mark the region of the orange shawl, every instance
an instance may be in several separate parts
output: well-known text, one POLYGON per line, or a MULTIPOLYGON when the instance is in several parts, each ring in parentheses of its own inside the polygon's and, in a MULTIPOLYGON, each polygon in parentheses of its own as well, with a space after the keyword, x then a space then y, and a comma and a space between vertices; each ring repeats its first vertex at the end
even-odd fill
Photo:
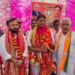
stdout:
MULTIPOLYGON (((38 32, 38 27, 35 27, 32 32, 32 34, 31 34, 31 41, 33 46, 35 46, 35 47, 39 47, 44 44, 49 49, 51 44, 52 45, 52 37, 51 37, 51 34, 50 31, 48 27, 46 27, 45 32, 42 35, 40 35, 40 33, 38 32), (37 42, 39 40, 40 42, 39 43, 37 42), (41 45, 40 43, 42 43, 41 45), (39 46, 38 44, 40 44, 39 46), (41 36, 41 37, 40 37, 41 36)), ((33 62, 39 62, 36 60, 38 56, 39 59, 41 59, 41 62, 40 62, 40 72, 39 75, 50 75, 51 72, 53 72, 53 70, 56 68, 54 66, 51 59, 51 60, 49 52, 45 52, 44 53, 43 52, 42 53, 40 52, 40 53, 35 53, 36 56, 36 58, 34 58, 36 61, 33 62), (41 54, 41 57, 40 57, 41 54), (37 55, 36 55, 37 54, 37 55)), ((43 31, 42 32, 43 32, 43 31)))
MULTIPOLYGON (((14 37, 12 38, 11 32, 7 32, 5 38, 5 42, 6 48, 8 52, 9 53, 10 53, 15 60, 19 60, 17 59, 16 58, 16 50, 18 52, 17 56, 18 54, 18 59, 19 57, 21 61, 22 60, 22 56, 25 48, 25 44, 23 34, 22 36, 21 32, 18 32, 18 37, 19 37, 18 41, 19 45, 17 45, 17 41, 14 37)), ((17 67, 14 65, 15 64, 9 61, 7 61, 5 65, 5 75, 26 75, 26 73, 25 66, 26 68, 25 64, 21 64, 23 65, 21 67, 17 67)))
MULTIPOLYGON (((59 72, 63 70, 64 68, 65 63, 66 63, 68 51, 70 43, 70 33, 69 31, 66 37, 66 40, 65 40, 63 52, 60 64, 58 68, 58 70, 59 72)), ((58 37, 55 48, 56 53, 57 51, 59 46, 60 40, 62 33, 63 32, 61 32, 58 37)))

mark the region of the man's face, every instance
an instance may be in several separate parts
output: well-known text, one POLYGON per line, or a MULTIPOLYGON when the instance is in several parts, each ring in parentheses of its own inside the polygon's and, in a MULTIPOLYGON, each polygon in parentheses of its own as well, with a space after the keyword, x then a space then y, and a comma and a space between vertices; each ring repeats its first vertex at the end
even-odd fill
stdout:
POLYGON ((61 28, 62 26, 62 31, 65 35, 69 30, 70 32, 70 22, 67 20, 66 20, 62 21, 62 23, 61 28))
POLYGON ((60 22, 56 22, 53 26, 57 31, 59 28, 60 22))
POLYGON ((35 12, 39 11, 39 7, 41 7, 37 4, 35 4, 34 7, 34 11, 37 11, 35 12))
POLYGON ((39 27, 44 27, 46 23, 46 19, 42 17, 39 19, 38 19, 37 23, 39 27))
POLYGON ((37 22, 36 21, 32 21, 31 28, 33 29, 37 24, 37 22))
POLYGON ((58 7, 56 8, 55 9, 56 12, 60 12, 62 10, 58 7))
POLYGON ((15 19, 14 21, 9 23, 8 29, 13 33, 17 33, 19 29, 20 25, 19 24, 15 19))

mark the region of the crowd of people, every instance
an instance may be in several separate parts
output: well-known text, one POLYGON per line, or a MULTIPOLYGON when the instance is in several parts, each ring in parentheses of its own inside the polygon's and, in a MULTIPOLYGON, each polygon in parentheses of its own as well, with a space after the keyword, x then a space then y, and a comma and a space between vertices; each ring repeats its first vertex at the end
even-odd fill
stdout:
POLYGON ((31 24, 31 30, 25 35, 21 32, 20 28, 21 26, 21 22, 20 22, 15 18, 11 18, 8 20, 6 22, 8 30, 8 31, 3 34, 0 38, 0 54, 2 58, 4 67, 4 71, 1 66, 0 68, 0 71, 1 75, 75 75, 75 43, 75 32, 71 31, 71 20, 68 18, 64 18, 61 20, 57 20, 59 19, 54 20, 52 24, 53 24, 53 27, 51 28, 48 27, 48 25, 46 25, 46 19, 47 19, 45 15, 41 14, 37 16, 37 19, 32 19, 31 24), (25 59, 28 58, 28 67, 25 63, 25 59))

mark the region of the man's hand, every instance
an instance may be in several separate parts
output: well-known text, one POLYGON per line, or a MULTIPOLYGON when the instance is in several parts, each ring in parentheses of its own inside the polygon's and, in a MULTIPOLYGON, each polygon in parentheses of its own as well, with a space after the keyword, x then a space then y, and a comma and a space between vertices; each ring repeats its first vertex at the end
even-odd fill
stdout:
POLYGON ((22 65, 23 64, 23 60, 17 60, 16 63, 17 68, 18 67, 22 65))
POLYGON ((50 47, 53 51, 55 48, 55 46, 54 45, 50 45, 50 47))
POLYGON ((16 59, 12 58, 9 60, 14 63, 15 65, 16 63, 16 59))
POLYGON ((44 45, 43 44, 40 48, 41 51, 43 52, 47 52, 47 47, 44 45))
POLYGON ((25 59, 24 57, 22 60, 17 60, 13 58, 12 58, 9 60, 17 66, 17 67, 21 66, 24 62, 24 58, 25 59))

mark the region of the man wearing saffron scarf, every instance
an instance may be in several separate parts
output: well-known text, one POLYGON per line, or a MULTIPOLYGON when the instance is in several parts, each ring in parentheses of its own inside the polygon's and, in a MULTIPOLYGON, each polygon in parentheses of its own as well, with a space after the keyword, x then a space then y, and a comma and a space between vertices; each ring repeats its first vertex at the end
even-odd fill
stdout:
POLYGON ((35 26, 31 34, 31 37, 28 45, 29 47, 29 52, 30 50, 29 57, 29 63, 30 61, 29 68, 29 75, 49 75, 55 70, 55 66, 53 64, 52 60, 50 56, 52 51, 54 51, 52 49, 53 45, 51 33, 49 28, 45 25, 46 19, 47 18, 43 15, 39 15, 37 18, 37 26, 35 26))
POLYGON ((62 31, 58 36, 55 49, 57 53, 57 75, 75 75, 75 32, 71 32, 71 20, 69 18, 65 18, 61 21, 61 25, 62 31))
POLYGON ((27 56, 27 46, 26 41, 24 36, 19 30, 19 29, 21 25, 21 24, 16 18, 12 18, 8 20, 6 21, 8 22, 6 22, 8 30, 1 38, 2 42, 1 40, 1 45, 0 45, 2 48, 2 50, 8 50, 6 51, 10 54, 11 58, 5 62, 5 75, 26 75, 26 66, 24 62, 24 61, 27 56))

